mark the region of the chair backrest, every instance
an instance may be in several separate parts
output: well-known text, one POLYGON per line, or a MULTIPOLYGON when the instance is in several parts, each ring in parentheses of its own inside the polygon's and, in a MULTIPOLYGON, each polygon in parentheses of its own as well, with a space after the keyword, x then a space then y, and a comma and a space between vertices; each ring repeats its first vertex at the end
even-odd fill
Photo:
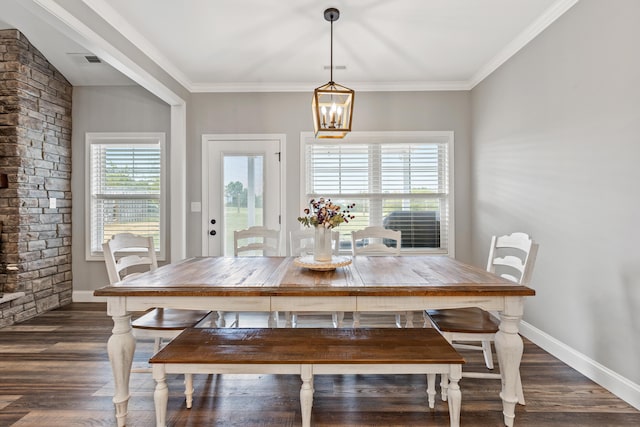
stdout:
POLYGON ((359 255, 382 256, 389 255, 400 255, 401 243, 401 231, 392 230, 377 226, 371 226, 363 229, 352 232, 352 255, 359 255), (388 241, 394 241, 396 246, 387 246, 388 241))
POLYGON ((499 236, 492 236, 491 244, 487 266, 487 270, 502 277, 520 284, 529 285, 534 267, 538 249, 538 244, 533 241, 528 234, 520 232, 515 232, 509 235, 499 236))
POLYGON ((234 231, 234 257, 249 252, 253 255, 258 252, 263 256, 272 256, 279 255, 280 231, 274 230, 261 226, 255 226, 242 230, 234 231))
POLYGON ((134 267, 138 267, 149 270, 155 270, 158 266, 152 237, 134 235, 130 233, 121 233, 112 236, 112 239, 102 245, 107 270, 110 282, 112 284, 135 274, 140 274, 140 271, 129 272, 126 270, 134 267), (125 255, 118 255, 124 251, 125 255))
MULTIPOLYGON (((290 231, 290 256, 301 256, 313 254, 315 234, 315 229, 311 228, 305 228, 305 229, 290 231)), ((340 236, 338 231, 332 230, 331 235, 334 256, 339 254, 339 240, 340 236)))

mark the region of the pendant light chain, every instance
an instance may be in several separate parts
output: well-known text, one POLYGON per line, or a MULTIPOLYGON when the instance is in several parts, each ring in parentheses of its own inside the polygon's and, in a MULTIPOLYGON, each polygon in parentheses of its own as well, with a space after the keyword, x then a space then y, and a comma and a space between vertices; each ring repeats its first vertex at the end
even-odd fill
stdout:
POLYGON ((330 46, 330 83, 333 84, 333 20, 331 20, 330 23, 330 29, 331 27, 330 34, 331 41, 330 46))

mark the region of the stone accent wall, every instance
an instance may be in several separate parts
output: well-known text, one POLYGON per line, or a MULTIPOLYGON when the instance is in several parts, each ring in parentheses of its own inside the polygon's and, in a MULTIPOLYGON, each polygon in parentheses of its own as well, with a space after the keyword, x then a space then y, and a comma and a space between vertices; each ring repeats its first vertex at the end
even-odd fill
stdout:
POLYGON ((7 174, 9 188, 0 188, 0 220, 3 224, 0 251, 0 293, 25 292, 26 296, 0 305, 0 327, 25 320, 45 311, 71 303, 72 291, 71 254, 71 120, 72 86, 18 30, 0 30, 0 173, 7 174), (49 209, 49 198, 56 198, 57 208, 49 209))

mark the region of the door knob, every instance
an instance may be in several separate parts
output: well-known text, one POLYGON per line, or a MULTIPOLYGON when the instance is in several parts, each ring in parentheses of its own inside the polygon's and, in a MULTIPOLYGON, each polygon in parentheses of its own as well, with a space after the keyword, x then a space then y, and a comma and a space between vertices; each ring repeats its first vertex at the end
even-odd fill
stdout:
POLYGON ((216 224, 216 220, 215 219, 211 219, 210 222, 213 226, 214 225, 216 224))
POLYGON ((212 230, 208 233, 212 236, 215 236, 217 234, 215 230, 212 230))

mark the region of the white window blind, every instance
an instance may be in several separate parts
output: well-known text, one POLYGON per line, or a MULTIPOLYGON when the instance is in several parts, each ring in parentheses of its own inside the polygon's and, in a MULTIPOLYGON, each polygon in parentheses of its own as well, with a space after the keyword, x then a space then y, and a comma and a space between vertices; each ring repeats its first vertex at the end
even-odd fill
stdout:
POLYGON ((303 160, 305 175, 304 205, 310 198, 325 197, 342 206, 352 203, 357 205, 351 212, 357 217, 349 223, 340 225, 341 247, 346 250, 350 248, 350 232, 371 225, 402 231, 402 252, 427 253, 450 253, 452 202, 450 178, 450 164, 453 136, 451 132, 378 132, 374 133, 353 133, 343 140, 316 140, 312 134, 303 134, 304 147, 303 160))
POLYGON ((162 260, 164 254, 163 217, 163 178, 164 134, 135 134, 115 136, 107 134, 89 134, 88 140, 89 204, 88 232, 90 252, 87 258, 102 257, 102 244, 116 234, 124 232, 153 237, 156 250, 162 260))

